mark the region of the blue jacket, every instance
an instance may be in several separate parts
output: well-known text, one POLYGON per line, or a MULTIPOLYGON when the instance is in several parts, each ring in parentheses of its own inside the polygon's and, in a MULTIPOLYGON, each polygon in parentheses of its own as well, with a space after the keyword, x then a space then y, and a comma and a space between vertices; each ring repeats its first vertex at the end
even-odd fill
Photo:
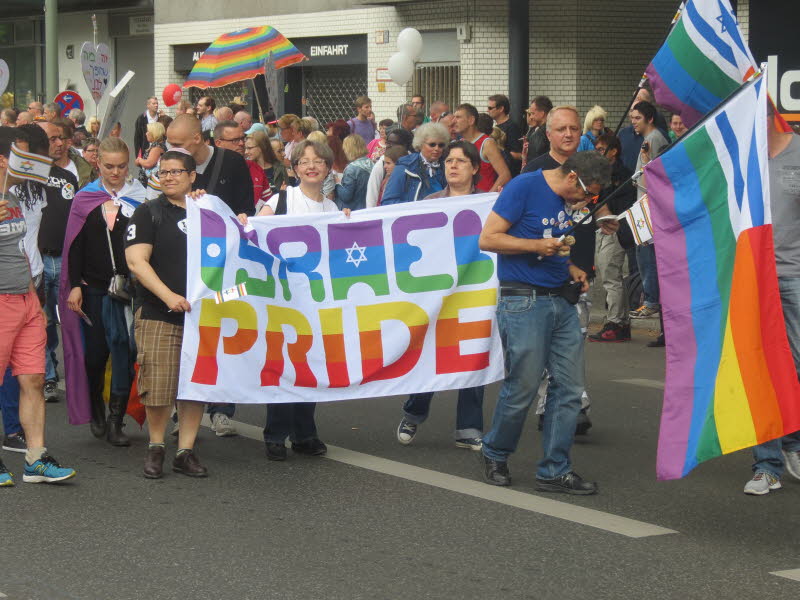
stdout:
POLYGON ((446 183, 442 167, 435 169, 433 179, 429 175, 428 170, 423 164, 420 153, 417 152, 399 159, 385 188, 381 201, 381 205, 385 205, 418 201, 445 188, 446 183))
POLYGON ((581 136, 579 145, 577 151, 581 151, 594 150, 597 138, 592 132, 593 131, 589 130, 581 136))
POLYGON ((335 201, 340 210, 344 208, 349 208, 352 210, 358 210, 366 207, 366 199, 367 187, 373 164, 367 157, 361 157, 348 164, 345 168, 343 174, 342 182, 336 185, 335 192, 335 201))

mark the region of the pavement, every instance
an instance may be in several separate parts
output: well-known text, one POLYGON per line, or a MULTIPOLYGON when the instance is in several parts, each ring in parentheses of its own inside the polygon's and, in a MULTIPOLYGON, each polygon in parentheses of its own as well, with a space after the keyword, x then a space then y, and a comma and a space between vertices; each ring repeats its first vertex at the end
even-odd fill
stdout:
MULTIPOLYGON (((331 447, 326 459, 290 455, 285 463, 267 462, 259 433, 264 421, 264 406, 239 406, 240 436, 220 439, 204 426, 197 449, 211 476, 198 481, 167 471, 163 480, 146 480, 140 475, 147 436, 135 423, 126 426, 134 445, 117 449, 91 437, 87 426, 67 426, 64 402, 48 405, 48 447, 63 464, 77 467, 78 477, 59 486, 23 484, 0 490, 3 550, 0 554, 0 597, 17 600, 170 599, 540 599, 739 598, 800 596, 800 560, 796 548, 800 483, 786 475, 783 488, 764 497, 745 496, 741 490, 751 475, 748 450, 705 462, 682 480, 661 482, 655 480, 655 456, 664 374, 664 348, 645 348, 658 323, 637 323, 631 343, 587 343, 587 377, 594 427, 576 440, 572 454, 577 473, 599 483, 599 495, 580 497, 534 492, 535 464, 540 451, 535 417, 529 419, 518 449, 509 462, 514 486, 500 489, 483 483, 479 453, 454 447, 455 392, 436 394, 431 415, 409 447, 395 440, 403 398, 394 397, 320 404, 316 412, 320 436, 331 447)), ((484 414, 488 428, 500 385, 487 387, 484 414)), ((21 474, 23 454, 1 453, 11 471, 21 474)), ((169 443, 167 467, 176 448, 169 443)))

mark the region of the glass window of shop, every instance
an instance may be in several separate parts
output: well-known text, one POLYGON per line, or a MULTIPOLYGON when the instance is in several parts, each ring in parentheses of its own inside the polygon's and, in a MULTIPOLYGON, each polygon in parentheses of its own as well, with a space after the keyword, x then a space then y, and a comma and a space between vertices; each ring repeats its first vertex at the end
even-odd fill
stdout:
POLYGON ((7 88, 0 98, 0 107, 5 108, 16 107, 22 109, 26 108, 29 102, 41 99, 42 90, 41 73, 41 44, 37 43, 39 36, 39 22, 31 20, 23 22, 18 21, 0 23, 0 58, 7 63, 9 71, 9 80, 7 88))

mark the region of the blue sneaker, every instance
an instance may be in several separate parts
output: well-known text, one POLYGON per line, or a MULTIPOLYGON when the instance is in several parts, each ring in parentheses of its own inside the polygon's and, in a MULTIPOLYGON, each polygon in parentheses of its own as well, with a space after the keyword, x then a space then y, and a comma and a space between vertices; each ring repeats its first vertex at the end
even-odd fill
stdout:
POLYGON ((8 471, 1 459, 0 462, 0 487, 9 487, 15 485, 12 474, 8 471))
POLYGON ((61 467, 55 459, 48 454, 44 454, 40 459, 36 461, 31 465, 26 462, 23 475, 23 481, 27 483, 51 483, 60 482, 74 477, 76 473, 74 469, 61 467))

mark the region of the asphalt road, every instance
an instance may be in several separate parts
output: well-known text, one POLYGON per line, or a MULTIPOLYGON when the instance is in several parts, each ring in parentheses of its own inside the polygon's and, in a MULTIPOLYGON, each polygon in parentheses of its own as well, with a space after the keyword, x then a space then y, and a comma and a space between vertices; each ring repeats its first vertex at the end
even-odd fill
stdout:
MULTIPOLYGON (((800 581, 789 578, 800 565, 796 545, 800 483, 785 476, 783 489, 762 497, 745 496, 741 489, 750 476, 751 455, 746 451, 707 462, 681 481, 656 482, 654 468, 665 351, 643 346, 655 333, 639 329, 630 343, 587 345, 587 375, 595 426, 574 445, 573 458, 577 472, 600 483, 598 496, 571 497, 533 492, 539 437, 531 417, 518 451, 509 462, 514 484, 509 490, 483 484, 477 454, 453 446, 455 395, 447 392, 436 397, 431 415, 410 447, 395 441, 402 399, 397 397, 319 405, 316 417, 322 439, 332 446, 328 459, 291 456, 286 463, 267 462, 257 428, 242 426, 243 435, 220 439, 204 427, 197 450, 212 475, 196 481, 170 472, 158 482, 140 476, 147 435, 134 424, 126 427, 134 442, 129 449, 113 448, 91 437, 87 427, 68 427, 63 403, 48 405, 48 447, 61 462, 79 469, 73 482, 58 486, 22 484, 1 490, 0 598, 56 600, 69 599, 406 599, 739 598, 800 596, 800 581)), ((244 406, 235 418, 242 423, 263 427, 264 407, 244 406)), ((3 452, 3 460, 15 473, 21 473, 22 455, 3 452)), ((488 426, 499 387, 487 389, 485 413, 488 426)))

